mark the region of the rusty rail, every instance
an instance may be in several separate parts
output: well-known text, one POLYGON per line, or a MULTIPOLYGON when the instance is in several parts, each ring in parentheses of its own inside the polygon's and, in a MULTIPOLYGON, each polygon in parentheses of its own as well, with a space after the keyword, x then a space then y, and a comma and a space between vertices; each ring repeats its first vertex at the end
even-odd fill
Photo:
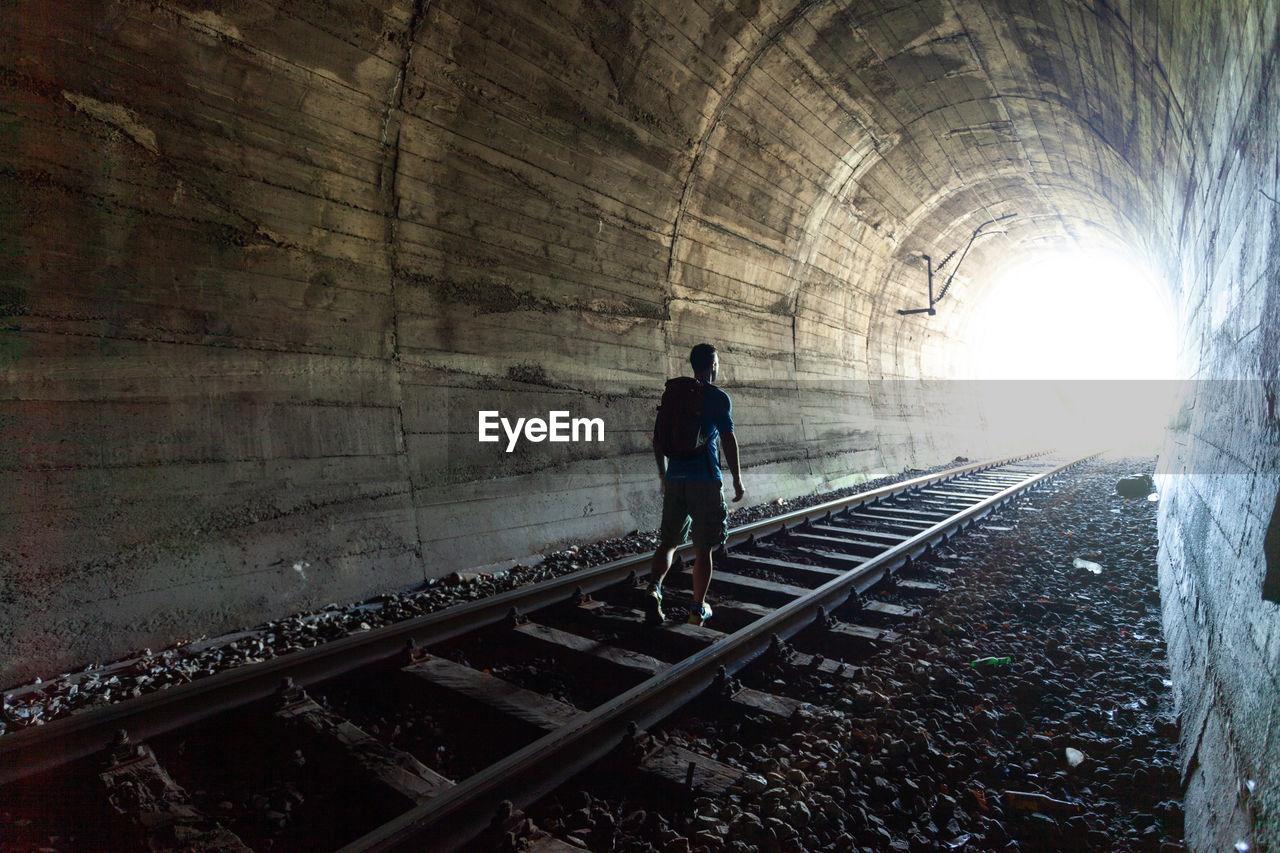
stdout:
MULTIPOLYGON (((402 652, 410 642, 428 646, 504 620, 513 608, 526 612, 564 601, 577 593, 588 594, 620 582, 645 569, 651 556, 646 554, 627 557, 532 586, 514 590, 366 632, 358 633, 309 649, 227 671, 193 682, 94 710, 87 711, 0 737, 0 785, 48 770, 106 749, 121 729, 135 740, 146 740, 271 696, 286 677, 304 687, 389 659, 402 652)), ((912 479, 741 526, 730 531, 729 546, 776 532, 837 511, 856 507, 925 486, 1042 455, 1027 454, 969 465, 912 479)), ((892 550, 905 559, 923 552, 935 538, 927 531, 892 550)), ((677 551, 683 557, 693 548, 688 544, 677 551)))
MULTIPOLYGON (((710 686, 722 669, 730 675, 767 649, 775 635, 786 640, 813 622, 821 609, 831 611, 845 602, 852 593, 865 591, 913 558, 954 535, 1027 490, 1092 456, 1086 456, 1043 472, 979 502, 938 523, 852 570, 686 659, 465 780, 436 797, 342 848, 342 853, 431 849, 450 850, 465 845, 486 829, 499 803, 506 800, 522 809, 615 749, 629 730, 658 722, 710 686)), ((736 541, 825 515, 835 509, 862 505, 863 494, 739 528, 736 541)), ((959 475, 950 471, 945 478, 922 478, 890 487, 892 494, 959 475)), ((969 466, 965 474, 994 465, 969 466)))

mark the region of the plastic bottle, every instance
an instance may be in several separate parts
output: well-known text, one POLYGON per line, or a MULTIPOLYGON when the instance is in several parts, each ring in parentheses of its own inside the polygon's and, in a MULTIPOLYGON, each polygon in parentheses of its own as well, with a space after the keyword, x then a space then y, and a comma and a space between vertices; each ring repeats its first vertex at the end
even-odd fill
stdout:
POLYGON ((980 667, 995 668, 1011 663, 1011 657, 984 657, 971 662, 969 665, 976 668, 980 667))
POLYGON ((1052 798, 1045 795, 1033 792, 1021 792, 1006 790, 1004 794, 1006 807, 1017 811, 1036 812, 1052 816, 1076 815, 1083 812, 1085 807, 1081 804, 1052 798))

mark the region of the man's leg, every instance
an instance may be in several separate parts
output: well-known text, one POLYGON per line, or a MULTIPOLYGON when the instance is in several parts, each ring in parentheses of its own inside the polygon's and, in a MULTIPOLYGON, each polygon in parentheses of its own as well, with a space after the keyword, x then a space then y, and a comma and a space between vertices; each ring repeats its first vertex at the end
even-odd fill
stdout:
POLYGON ((645 622, 650 625, 656 625, 666 620, 666 615, 662 607, 662 597, 661 584, 672 564, 675 547, 660 544, 654 554, 651 564, 649 583, 642 600, 642 608, 645 613, 645 622))
POLYGON ((695 547, 695 560, 692 575, 692 591, 696 609, 705 599, 712 573, 712 549, 708 547, 695 547))
POLYGON ((672 566, 675 547, 664 547, 660 545, 654 554, 652 559, 649 580, 653 584, 660 585, 672 566))
POLYGON ((651 562, 649 584, 642 600, 646 624, 655 625, 665 621, 666 616, 663 610, 661 585, 672 565, 675 551, 687 536, 690 522, 687 516, 683 483, 670 482, 665 484, 663 492, 663 503, 662 518, 659 529, 659 542, 651 562))
POLYGON ((712 550, 725 542, 727 537, 727 508, 723 499, 721 482, 699 484, 699 495, 697 501, 691 501, 691 512, 693 516, 692 530, 695 549, 695 558, 692 578, 694 607, 690 615, 690 624, 702 625, 711 614, 711 608, 704 602, 712 574, 712 550))

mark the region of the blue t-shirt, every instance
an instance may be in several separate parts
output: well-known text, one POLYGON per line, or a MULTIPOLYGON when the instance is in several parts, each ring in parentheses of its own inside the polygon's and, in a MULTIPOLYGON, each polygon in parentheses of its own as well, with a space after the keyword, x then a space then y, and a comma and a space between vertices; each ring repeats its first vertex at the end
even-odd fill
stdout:
POLYGON ((722 482, 719 463, 719 435, 733 432, 730 398, 724 391, 709 383, 704 383, 703 434, 708 436, 706 453, 692 460, 682 460, 668 459, 665 480, 670 481, 699 482, 722 482))

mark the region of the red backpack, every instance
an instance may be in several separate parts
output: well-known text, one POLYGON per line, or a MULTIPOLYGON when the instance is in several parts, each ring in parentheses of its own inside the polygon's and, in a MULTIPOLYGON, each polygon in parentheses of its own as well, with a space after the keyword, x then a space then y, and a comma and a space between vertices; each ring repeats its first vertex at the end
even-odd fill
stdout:
POLYGON ((658 410, 654 428, 654 441, 665 457, 677 460, 693 460, 706 453, 708 448, 708 438, 702 431, 705 390, 703 383, 691 377, 678 377, 667 381, 658 410))

